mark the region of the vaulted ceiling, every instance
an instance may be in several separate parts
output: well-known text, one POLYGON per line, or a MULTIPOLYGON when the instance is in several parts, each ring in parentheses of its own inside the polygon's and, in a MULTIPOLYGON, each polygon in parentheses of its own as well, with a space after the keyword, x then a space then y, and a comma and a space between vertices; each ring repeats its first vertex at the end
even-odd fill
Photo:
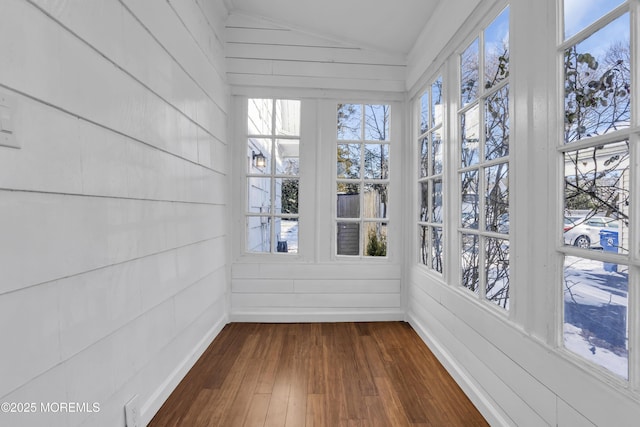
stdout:
POLYGON ((259 17, 297 29, 334 39, 384 51, 404 54, 408 53, 436 7, 441 0, 270 0, 226 0, 232 12, 237 12, 259 17))

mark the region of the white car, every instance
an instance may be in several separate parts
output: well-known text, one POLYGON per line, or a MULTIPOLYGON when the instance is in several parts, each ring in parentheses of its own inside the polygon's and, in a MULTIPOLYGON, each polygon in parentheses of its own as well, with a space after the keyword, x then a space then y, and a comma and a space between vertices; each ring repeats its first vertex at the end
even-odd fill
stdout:
POLYGON ((605 230, 613 231, 617 232, 618 227, 618 223, 616 219, 608 217, 600 216, 584 217, 586 216, 566 216, 564 219, 564 238, 565 244, 587 249, 602 249, 600 242, 600 231, 605 230))

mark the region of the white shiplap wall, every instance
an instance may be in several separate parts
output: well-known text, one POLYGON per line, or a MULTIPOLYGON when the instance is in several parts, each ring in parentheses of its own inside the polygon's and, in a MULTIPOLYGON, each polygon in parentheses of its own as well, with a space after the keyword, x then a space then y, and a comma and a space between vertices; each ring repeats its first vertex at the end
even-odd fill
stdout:
POLYGON ((19 149, 0 147, 0 334, 4 343, 0 348, 0 402, 98 402, 100 413, 50 414, 0 414, 0 424, 16 426, 124 426, 124 403, 138 393, 142 422, 147 422, 186 371, 227 321, 227 135, 228 97, 223 50, 225 9, 222 1, 178 0, 49 1, 5 0, 0 3, 0 92, 14 100, 13 121, 19 149))
POLYGON ((382 92, 405 92, 406 59, 403 55, 381 52, 340 41, 333 40, 259 18, 233 12, 229 17, 226 27, 227 32, 226 49, 229 84, 237 86, 249 86, 335 90, 356 90, 382 92))

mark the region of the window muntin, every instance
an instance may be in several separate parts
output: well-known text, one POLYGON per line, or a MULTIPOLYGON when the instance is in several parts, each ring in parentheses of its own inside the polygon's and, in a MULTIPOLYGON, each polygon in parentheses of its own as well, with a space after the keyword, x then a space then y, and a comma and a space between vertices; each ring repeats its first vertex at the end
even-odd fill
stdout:
POLYGON ((247 162, 246 235, 246 251, 253 253, 298 253, 299 206, 300 150, 300 101, 294 100, 264 99, 248 99, 248 105, 246 158, 247 162))
POLYGON ((390 136, 390 106, 381 104, 337 104, 336 181, 336 255, 375 257, 387 257, 387 235, 389 188, 390 136))
POLYGON ((638 282, 638 253, 633 254, 631 249, 638 240, 638 231, 631 222, 630 212, 636 201, 631 195, 638 193, 631 169, 640 131, 631 110, 639 91, 632 86, 631 22, 628 10, 629 1, 611 0, 587 4, 564 0, 564 41, 559 45, 564 76, 564 134, 557 152, 564 168, 563 227, 561 252, 565 258, 562 277, 563 295, 563 344, 566 349, 624 379, 629 379, 629 337, 633 335, 630 313, 629 284, 638 282), (578 14, 576 7, 584 8, 578 14))
POLYGON ((420 117, 417 146, 420 162, 418 180, 418 191, 420 203, 420 210, 418 220, 418 227, 419 233, 418 240, 419 262, 433 271, 443 274, 443 223, 443 171, 443 142, 442 138, 443 124, 443 105, 442 78, 437 77, 419 99, 420 117))
POLYGON ((510 134, 509 111, 509 9, 505 8, 460 55, 460 83, 461 108, 458 113, 460 135, 458 176, 460 185, 459 236, 461 255, 461 284, 470 291, 504 309, 509 309, 509 144, 510 134))

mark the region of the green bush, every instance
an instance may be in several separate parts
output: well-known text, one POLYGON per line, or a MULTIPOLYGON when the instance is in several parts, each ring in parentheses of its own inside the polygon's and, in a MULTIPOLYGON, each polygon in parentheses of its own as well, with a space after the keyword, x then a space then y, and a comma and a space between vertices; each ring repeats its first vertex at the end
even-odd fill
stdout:
POLYGON ((366 255, 371 256, 386 256, 387 246, 386 238, 383 235, 380 240, 377 233, 375 229, 370 229, 368 232, 368 241, 366 251, 366 255))

